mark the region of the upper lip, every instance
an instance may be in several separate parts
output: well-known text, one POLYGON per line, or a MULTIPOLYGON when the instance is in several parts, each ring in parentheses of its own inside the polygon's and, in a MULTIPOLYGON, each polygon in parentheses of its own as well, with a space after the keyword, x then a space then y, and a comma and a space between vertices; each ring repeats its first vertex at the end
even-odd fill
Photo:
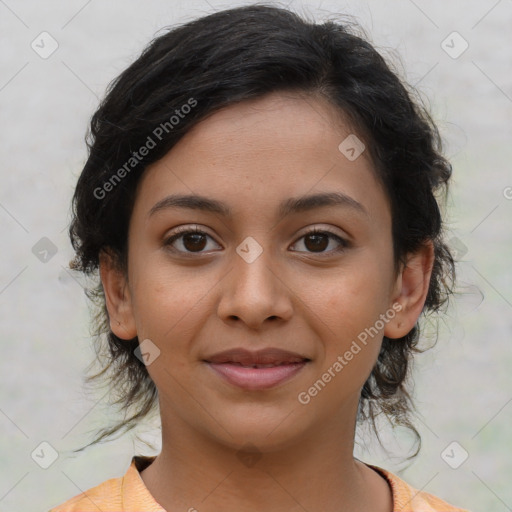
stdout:
POLYGON ((207 362, 219 364, 224 363, 238 363, 243 365, 264 364, 274 364, 297 363, 311 360, 299 354, 276 348, 269 348, 252 351, 242 348, 236 348, 217 353, 203 360, 207 362))

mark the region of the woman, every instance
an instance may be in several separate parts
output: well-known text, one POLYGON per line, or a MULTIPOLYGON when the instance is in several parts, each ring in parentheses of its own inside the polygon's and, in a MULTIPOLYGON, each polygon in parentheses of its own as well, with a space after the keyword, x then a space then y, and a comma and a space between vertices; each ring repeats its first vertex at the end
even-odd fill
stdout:
POLYGON ((158 404, 162 428, 162 449, 157 457, 134 457, 125 475, 107 481, 57 507, 53 512, 93 510, 210 511, 462 511, 437 497, 415 489, 385 469, 359 461, 353 455, 356 422, 373 421, 382 410, 395 425, 406 426, 418 435, 408 417, 412 404, 405 385, 409 364, 419 338, 419 315, 438 310, 448 298, 454 262, 445 243, 437 193, 447 188, 452 168, 440 153, 439 135, 427 112, 412 100, 404 85, 370 44, 339 23, 312 24, 281 8, 257 5, 221 11, 161 34, 114 82, 91 122, 90 155, 76 186, 70 236, 77 255, 71 267, 90 274, 98 270, 101 280, 95 294, 101 309, 98 342, 107 341, 108 349, 100 354, 104 370, 128 417, 100 433, 95 442, 132 428, 158 404))

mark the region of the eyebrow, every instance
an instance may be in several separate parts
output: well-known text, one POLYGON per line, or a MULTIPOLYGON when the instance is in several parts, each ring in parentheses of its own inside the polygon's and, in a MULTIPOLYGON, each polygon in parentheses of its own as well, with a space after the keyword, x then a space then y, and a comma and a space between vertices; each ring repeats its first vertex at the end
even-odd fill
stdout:
MULTIPOLYGON (((290 198, 285 200, 279 205, 278 214, 278 218, 281 219, 291 214, 309 211, 320 207, 337 206, 347 207, 359 213, 369 216, 367 211, 362 204, 346 194, 339 192, 331 192, 327 193, 321 193, 295 198, 290 198)), ((169 195, 156 203, 148 213, 148 218, 160 211, 171 208, 183 208, 197 210, 219 214, 225 217, 232 217, 232 211, 225 203, 204 196, 196 195, 169 195)))

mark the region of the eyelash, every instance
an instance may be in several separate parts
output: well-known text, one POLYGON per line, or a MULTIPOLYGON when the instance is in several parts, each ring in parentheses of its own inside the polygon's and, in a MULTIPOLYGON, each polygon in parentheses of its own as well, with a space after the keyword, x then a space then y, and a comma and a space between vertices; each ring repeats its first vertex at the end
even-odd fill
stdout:
MULTIPOLYGON (((305 251, 309 254, 320 255, 318 256, 336 254, 342 252, 350 246, 349 242, 329 230, 314 228, 303 234, 297 241, 308 236, 318 234, 328 235, 331 238, 337 241, 340 245, 338 248, 330 251, 319 252, 305 251)), ((182 254, 193 255, 198 254, 196 255, 204 254, 203 252, 183 251, 179 251, 172 247, 172 243, 176 240, 188 234, 198 234, 205 235, 210 238, 212 238, 209 234, 197 228, 191 229, 187 226, 182 228, 178 228, 176 232, 164 241, 164 245, 169 247, 172 251, 182 254)), ((294 251, 297 252, 304 252, 302 251, 294 251)))

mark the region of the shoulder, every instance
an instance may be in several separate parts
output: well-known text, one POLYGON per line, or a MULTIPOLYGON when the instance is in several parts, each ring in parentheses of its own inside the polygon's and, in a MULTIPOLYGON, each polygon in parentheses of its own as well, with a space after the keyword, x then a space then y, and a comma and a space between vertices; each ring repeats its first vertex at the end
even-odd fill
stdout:
POLYGON ((69 500, 53 508, 48 512, 79 512, 104 511, 143 510, 147 512, 165 512, 161 506, 156 502, 149 492, 140 476, 140 472, 153 461, 155 457, 134 456, 124 476, 110 479, 73 497, 69 500))
POLYGON ((50 512, 83 512, 91 510, 122 510, 122 489, 123 477, 118 477, 107 480, 98 485, 79 494, 58 506, 50 510, 50 512))
POLYGON ((416 489, 400 478, 396 475, 382 468, 372 465, 366 464, 381 474, 388 482, 392 490, 394 506, 392 512, 470 512, 467 510, 453 505, 432 494, 422 491, 416 489))

